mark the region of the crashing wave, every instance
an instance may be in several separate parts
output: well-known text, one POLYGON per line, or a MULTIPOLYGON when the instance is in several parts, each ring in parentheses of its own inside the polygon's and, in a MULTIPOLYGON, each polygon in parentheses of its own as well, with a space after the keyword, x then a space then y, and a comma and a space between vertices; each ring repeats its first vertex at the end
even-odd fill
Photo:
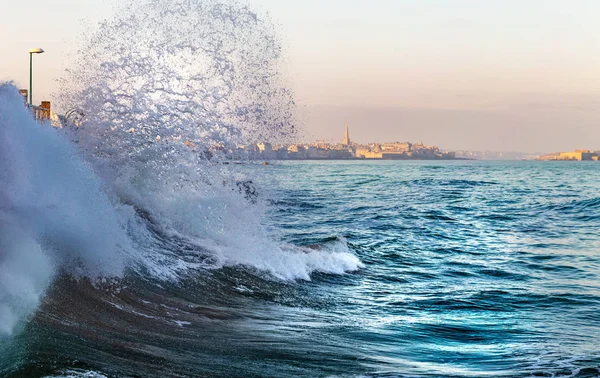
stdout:
POLYGON ((342 241, 333 248, 310 249, 279 243, 261 223, 268 206, 268 190, 261 191, 260 176, 249 177, 242 167, 220 164, 222 151, 238 144, 289 138, 295 132, 292 94, 282 83, 279 69, 281 50, 272 24, 240 3, 224 0, 156 0, 127 7, 113 21, 105 21, 83 46, 85 53, 75 59, 64 77, 58 96, 63 109, 85 109, 85 116, 77 126, 60 130, 33 121, 14 85, 0 86, 0 325, 0 333, 10 334, 19 321, 35 309, 48 284, 58 273, 89 277, 121 277, 131 270, 155 280, 174 280, 201 270, 232 266, 246 266, 283 280, 308 279, 314 271, 337 274, 359 269, 362 265, 342 241))

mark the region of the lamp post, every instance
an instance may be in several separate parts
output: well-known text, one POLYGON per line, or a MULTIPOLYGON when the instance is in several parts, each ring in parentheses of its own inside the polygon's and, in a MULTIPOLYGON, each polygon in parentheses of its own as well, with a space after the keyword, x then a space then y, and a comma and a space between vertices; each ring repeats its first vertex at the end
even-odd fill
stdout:
POLYGON ((29 106, 33 105, 32 100, 32 58, 33 54, 39 54, 44 53, 44 50, 40 48, 29 49, 30 59, 30 77, 29 96, 29 106))

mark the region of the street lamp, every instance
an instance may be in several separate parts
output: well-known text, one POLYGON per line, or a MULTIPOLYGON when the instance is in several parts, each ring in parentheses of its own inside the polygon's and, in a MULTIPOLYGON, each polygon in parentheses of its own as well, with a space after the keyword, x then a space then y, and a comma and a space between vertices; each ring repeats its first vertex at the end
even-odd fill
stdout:
POLYGON ((30 59, 30 77, 29 96, 29 101, 30 107, 32 104, 32 58, 33 54, 39 54, 44 53, 44 50, 40 48, 29 49, 30 59))

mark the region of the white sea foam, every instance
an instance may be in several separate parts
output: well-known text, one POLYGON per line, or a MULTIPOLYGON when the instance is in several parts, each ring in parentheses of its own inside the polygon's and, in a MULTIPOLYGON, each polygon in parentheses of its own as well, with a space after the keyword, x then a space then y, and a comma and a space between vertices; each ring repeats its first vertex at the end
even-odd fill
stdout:
POLYGON ((293 104, 290 93, 280 82, 278 67, 281 50, 271 24, 236 2, 227 0, 157 0, 132 6, 114 20, 103 23, 99 31, 90 38, 83 54, 64 79, 60 97, 63 109, 79 108, 87 115, 79 127, 60 131, 33 121, 14 85, 0 85, 0 333, 9 335, 20 320, 33 312, 52 277, 62 270, 75 275, 120 277, 128 267, 167 281, 201 269, 243 265, 272 274, 281 280, 308 279, 314 271, 338 274, 359 269, 362 265, 342 241, 334 248, 315 250, 283 244, 272 239, 261 224, 266 206, 264 199, 251 201, 239 183, 253 178, 244 177, 219 162, 219 152, 238 143, 290 137, 293 133, 293 104))
POLYGON ((89 371, 78 369, 70 369, 62 372, 58 373, 58 375, 47 376, 46 378, 107 378, 107 376, 103 374, 93 371, 89 371))
MULTIPOLYGON (((175 278, 195 268, 216 268, 241 265, 267 272, 280 279, 291 280, 299 279, 308 280, 313 272, 339 274, 360 269, 363 265, 357 257, 350 252, 344 240, 326 244, 317 249, 300 247, 280 242, 272 238, 261 223, 268 206, 260 195, 256 202, 249 201, 235 183, 235 179, 211 166, 203 166, 210 173, 211 181, 187 181, 168 180, 160 182, 135 175, 118 181, 122 184, 115 187, 120 197, 145 209, 151 216, 153 224, 163 238, 180 241, 192 249, 185 257, 173 250, 173 245, 147 245, 149 239, 146 228, 136 228, 132 236, 138 245, 146 245, 142 250, 146 251, 144 269, 150 269, 157 277, 175 278)), ((194 177, 193 172, 187 177, 194 177)))
POLYGON ((31 239, 29 235, 18 228, 6 227, 6 222, 1 221, 2 227, 0 234, 0 337, 12 334, 14 329, 22 319, 37 307, 45 288, 53 273, 53 268, 50 261, 37 242, 31 239))
POLYGON ((14 86, 2 83, 0 92, 0 333, 10 333, 20 318, 31 312, 37 305, 46 285, 60 266, 74 274, 84 274, 89 276, 108 275, 120 275, 126 265, 124 252, 128 249, 128 241, 113 206, 101 189, 99 180, 77 156, 69 143, 58 135, 52 127, 40 124, 33 120, 23 104, 23 100, 14 86))
POLYGON ((102 23, 99 31, 84 42, 82 49, 86 51, 65 78, 62 99, 64 106, 86 109, 87 118, 74 136, 96 170, 122 201, 144 211, 167 239, 180 240, 197 248, 185 256, 172 250, 173 245, 156 242, 145 227, 134 217, 129 217, 130 234, 144 255, 144 269, 159 277, 171 279, 190 269, 231 265, 246 265, 263 270, 283 279, 308 279, 313 271, 337 273, 358 269, 360 261, 347 251, 305 250, 280 244, 270 239, 261 224, 265 209, 264 203, 250 203, 235 182, 256 178, 241 178, 219 162, 219 152, 240 143, 284 139, 294 135, 293 101, 279 71, 281 49, 273 26, 266 18, 251 11, 246 5, 228 0, 157 0, 149 2, 135 2, 115 19, 102 23), (213 157, 209 162, 205 157, 208 150, 213 157))

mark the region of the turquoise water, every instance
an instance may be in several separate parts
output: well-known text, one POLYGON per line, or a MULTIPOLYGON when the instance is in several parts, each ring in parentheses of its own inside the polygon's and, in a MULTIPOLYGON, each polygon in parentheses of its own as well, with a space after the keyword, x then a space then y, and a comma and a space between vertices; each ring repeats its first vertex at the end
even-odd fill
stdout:
POLYGON ((493 375, 524 376, 531 374, 597 376, 600 363, 600 279, 600 199, 598 195, 600 167, 597 163, 498 162, 338 162, 286 164, 272 168, 285 185, 273 216, 285 231, 285 238, 295 243, 316 242, 328 237, 343 236, 365 265, 363 270, 349 277, 335 279, 332 287, 323 284, 326 297, 334 298, 329 323, 332 332, 358 348, 357 355, 367 372, 475 376, 493 375))
MULTIPOLYGON (((600 375, 600 208, 599 163, 446 161, 442 162, 281 162, 266 166, 250 165, 234 167, 255 177, 260 200, 251 206, 266 206, 266 215, 262 218, 271 238, 321 257, 299 265, 313 267, 309 280, 280 278, 244 262, 188 273, 176 282, 157 281, 132 271, 122 279, 102 286, 66 277, 55 280, 35 314, 12 339, 0 346, 0 375, 18 377, 41 376, 141 376, 146 377, 245 376, 312 376, 595 377, 600 375), (335 252, 356 256, 362 265, 355 270, 334 259, 326 261, 335 252)), ((158 235, 173 251, 189 255, 190 245, 173 241, 174 236, 158 235)), ((283 262, 292 273, 297 267, 292 258, 283 262)), ((234 235, 237 229, 223 229, 224 234, 234 235)))

